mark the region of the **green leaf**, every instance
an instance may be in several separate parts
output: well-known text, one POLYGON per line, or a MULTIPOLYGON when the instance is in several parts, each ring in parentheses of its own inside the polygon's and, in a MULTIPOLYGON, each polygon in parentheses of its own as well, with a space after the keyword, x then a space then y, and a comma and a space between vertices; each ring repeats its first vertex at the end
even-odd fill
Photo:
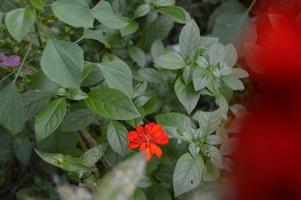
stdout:
POLYGON ((144 190, 138 189, 136 189, 131 200, 147 200, 147 199, 143 191, 144 190))
POLYGON ((124 157, 127 154, 128 150, 127 143, 128 145, 127 134, 128 132, 126 128, 120 123, 116 121, 111 121, 107 128, 107 139, 112 149, 119 154, 124 157))
POLYGON ((249 76, 248 72, 241 68, 232 68, 232 71, 230 75, 226 76, 227 77, 235 78, 238 79, 245 78, 249 76))
POLYGON ((14 154, 13 149, 13 136, 6 131, 0 126, 0 162, 4 162, 8 161, 13 158, 14 154))
POLYGON ((30 161, 31 154, 33 147, 33 145, 27 137, 23 136, 17 136, 16 138, 15 136, 13 143, 13 147, 15 154, 17 158, 21 163, 23 166, 27 166, 29 163, 29 159, 30 161))
POLYGON ((192 87, 193 86, 186 86, 186 84, 184 82, 182 77, 179 77, 175 83, 174 88, 176 94, 179 100, 189 114, 193 111, 197 104, 200 97, 200 92, 196 92, 192 87))
POLYGON ((210 75, 208 71, 209 70, 207 70, 203 68, 200 67, 196 68, 193 72, 192 76, 193 84, 195 90, 198 91, 205 88, 208 84, 210 77, 209 77, 210 75))
POLYGON ((63 98, 52 101, 45 109, 43 109, 37 116, 35 122, 35 129, 36 139, 38 142, 46 138, 54 132, 59 126, 62 122, 64 118, 66 111, 66 103, 64 98, 63 98))
POLYGON ((21 95, 23 104, 26 120, 30 119, 33 117, 45 107, 47 106, 51 98, 51 93, 40 92, 35 90, 30 90, 23 93, 21 95))
POLYGON ((86 99, 85 100, 86 104, 91 111, 99 115, 109 119, 122 120, 127 120, 136 118, 140 117, 140 114, 131 100, 124 94, 118 90, 109 88, 103 88, 92 91, 88 95, 90 96, 86 99))
POLYGON ((154 60, 155 66, 158 68, 173 70, 176 70, 184 68, 186 65, 185 61, 182 58, 179 54, 173 51, 170 51, 165 54, 161 56, 160 56, 154 60))
POLYGON ((217 110, 212 112, 208 112, 198 111, 194 114, 193 118, 199 122, 199 125, 202 133, 208 135, 212 134, 217 129, 221 122, 223 115, 223 113, 221 109, 219 109, 217 110))
POLYGON ((208 25, 210 28, 211 29, 215 23, 216 19, 216 18, 225 13, 241 13, 246 11, 246 9, 242 4, 237 1, 239 0, 232 0, 228 1, 224 1, 217 9, 216 8, 210 17, 209 21, 209 25, 208 25))
POLYGON ((139 28, 139 24, 137 22, 128 20, 128 25, 120 29, 120 32, 123 37, 130 35, 136 32, 139 28))
POLYGON ((114 29, 119 29, 128 25, 128 22, 127 22, 123 20, 114 13, 112 7, 110 3, 106 1, 100 1, 92 10, 92 14, 94 18, 95 18, 100 22, 109 28, 114 29))
POLYGON ((200 46, 201 42, 200 31, 198 27, 198 26, 194 20, 191 20, 185 25, 181 31, 179 38, 179 41, 181 50, 181 54, 183 57, 185 61, 186 61, 192 57, 190 56, 193 56, 195 52, 200 46))
POLYGON ((144 45, 143 47, 147 49, 150 48, 151 44, 158 39, 161 40, 165 39, 169 34, 173 27, 174 23, 171 19, 165 16, 161 15, 162 16, 158 16, 156 20, 155 20, 150 23, 146 24, 145 35, 143 39, 144 45))
POLYGON ((156 122, 159 124, 163 125, 170 137, 171 136, 175 136, 182 135, 183 132, 187 129, 192 128, 196 128, 195 125, 190 118, 183 114, 179 113, 163 113, 165 114, 160 114, 155 116, 156 122))
POLYGON ((143 68, 138 71, 138 74, 141 79, 141 81, 148 81, 146 82, 161 84, 165 82, 165 81, 161 75, 158 71, 152 68, 143 68))
POLYGON ((100 82, 104 80, 104 79, 103 75, 101 71, 97 65, 93 63, 86 63, 84 69, 82 72, 83 81, 80 85, 84 87, 93 86, 100 82))
POLYGON ((195 188, 200 184, 202 177, 202 173, 204 166, 204 162, 201 156, 198 156, 194 158, 189 154, 187 153, 182 156, 179 159, 176 164, 174 173, 173 178, 173 185, 175 196, 176 197, 177 197, 195 188))
POLYGON ((132 75, 132 73, 128 65, 123 61, 119 59, 115 59, 112 61, 108 62, 104 62, 98 65, 100 68, 104 77, 106 82, 110 88, 116 89, 122 92, 131 98, 133 94, 132 75))
POLYGON ((114 44, 114 41, 116 37, 116 31, 109 31, 105 28, 100 26, 101 27, 97 27, 99 28, 95 30, 85 29, 84 30, 83 38, 96 40, 96 41, 100 42, 105 45, 106 48, 111 48, 112 44, 114 44))
POLYGON ((24 110, 22 105, 22 101, 21 96, 18 91, 15 85, 16 84, 11 83, 5 87, 0 90, 0 97, 1 101, 0 106, 0 124, 8 130, 14 135, 15 135, 20 132, 23 128, 25 119, 24 110))
POLYGON ((103 146, 99 145, 94 147, 93 147, 85 152, 80 158, 81 158, 83 164, 88 167, 94 167, 96 163, 100 160, 100 158, 104 155, 105 149, 103 146))
POLYGON ((46 3, 46 0, 31 0, 31 3, 35 8, 39 10, 43 10, 44 7, 46 3))
POLYGON ((191 155, 192 155, 195 159, 196 155, 197 157, 201 149, 199 147, 196 143, 192 143, 190 144, 189 144, 188 148, 191 155))
POLYGON ((73 89, 68 89, 67 94, 66 92, 66 97, 71 100, 79 101, 87 98, 87 94, 80 89, 78 88, 71 88, 73 89))
POLYGON ((144 16, 148 14, 151 10, 151 9, 150 5, 146 4, 141 4, 143 5, 138 6, 138 8, 136 9, 134 14, 135 18, 139 18, 144 16))
POLYGON ((243 91, 245 87, 244 86, 242 81, 238 79, 230 77, 223 77, 223 79, 222 79, 228 87, 234 90, 243 91))
POLYGON ((171 6, 175 5, 176 1, 174 0, 152 0, 155 5, 161 7, 171 6))
POLYGON ((47 44, 43 52, 41 59, 41 66, 43 71, 48 78, 53 81, 64 87, 71 88, 79 88, 81 81, 82 81, 81 72, 83 70, 84 66, 83 50, 76 44, 71 43, 62 41, 54 40, 48 40, 47 44))
POLYGON ((216 37, 219 37, 221 42, 224 44, 238 44, 243 37, 248 34, 251 30, 249 25, 250 23, 250 19, 248 15, 248 13, 244 12, 240 13, 225 13, 218 16, 216 20, 215 24, 213 28, 212 35, 216 37))
POLYGON ((68 155, 58 154, 52 153, 48 153, 35 149, 35 151, 39 156, 41 159, 50 164, 67 171, 71 172, 82 173, 87 172, 91 170, 90 168, 86 166, 82 163, 82 159, 68 155))
POLYGON ((74 1, 66 0, 56 0, 52 5, 52 10, 55 16, 60 20, 71 26, 76 27, 81 27, 88 28, 93 27, 93 24, 94 20, 90 9, 88 3, 84 0, 72 0, 74 1))
POLYGON ((37 145, 38 149, 46 152, 53 153, 70 153, 75 151, 78 140, 78 136, 76 133, 72 132, 63 132, 59 130, 56 130, 55 132, 45 139, 37 143, 37 145))
POLYGON ((153 59, 155 59, 162 55, 163 53, 164 55, 165 49, 165 48, 161 40, 157 40, 152 44, 151 49, 151 54, 153 59))
POLYGON ((92 113, 87 109, 78 109, 68 114, 62 123, 60 129, 67 132, 71 132, 81 130, 89 126, 95 119, 95 115, 92 113))
POLYGON ((203 180, 206 181, 212 182, 217 180, 219 178, 220 174, 220 170, 213 164, 211 160, 207 160, 205 164, 203 175, 203 180))
POLYGON ((156 122, 164 126, 172 126, 174 127, 186 129, 191 128, 196 128, 195 125, 190 118, 183 114, 179 113, 164 113, 162 114, 156 115, 155 120, 156 118, 156 122))
POLYGON ((204 148, 204 152, 208 155, 209 155, 211 162, 217 167, 221 169, 223 169, 223 164, 222 155, 218 149, 217 148, 217 147, 210 145, 205 145, 204 148))
POLYGON ((159 184, 155 184, 147 191, 148 193, 147 198, 148 196, 148 200, 172 200, 171 194, 170 193, 163 185, 159 184))
POLYGON ((166 6, 168 7, 164 7, 158 8, 158 11, 162 14, 169 17, 176 22, 181 23, 185 23, 190 20, 190 16, 189 15, 183 8, 176 6, 166 6))
POLYGON ((5 23, 7 28, 12 37, 19 42, 21 42, 28 33, 29 33, 35 22, 36 17, 36 13, 32 10, 30 8, 26 7, 27 8, 23 8, 15 9, 6 14, 5 23))
POLYGON ((129 54, 132 60, 136 62, 140 67, 144 67, 146 65, 147 59, 145 54, 143 50, 135 46, 130 46, 128 49, 129 54))
POLYGON ((130 199, 134 192, 139 180, 143 176, 144 172, 145 164, 145 160, 144 155, 140 154, 132 157, 121 163, 116 167, 102 179, 102 181, 98 187, 98 189, 94 195, 94 199, 103 200, 111 200, 130 199))

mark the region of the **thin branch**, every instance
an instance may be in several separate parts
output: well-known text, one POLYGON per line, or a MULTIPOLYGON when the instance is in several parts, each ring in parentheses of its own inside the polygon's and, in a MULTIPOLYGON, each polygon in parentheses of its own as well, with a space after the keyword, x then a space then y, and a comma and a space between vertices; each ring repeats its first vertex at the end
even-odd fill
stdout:
POLYGON ((15 83, 21 71, 28 56, 30 50, 32 46, 32 40, 27 49, 24 57, 18 71, 17 72, 17 73, 13 82, 15 83))

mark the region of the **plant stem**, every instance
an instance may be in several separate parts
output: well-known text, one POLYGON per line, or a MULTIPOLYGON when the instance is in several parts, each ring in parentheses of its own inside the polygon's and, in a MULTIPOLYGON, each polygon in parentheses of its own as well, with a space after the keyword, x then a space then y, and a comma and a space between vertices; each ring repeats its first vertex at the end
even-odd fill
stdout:
POLYGON ((39 26, 36 22, 34 25, 38 39, 39 43, 39 46, 42 47, 42 41, 40 33, 39 26))
POLYGON ((27 49, 24 57, 18 71, 17 72, 17 73, 13 82, 15 83, 21 71, 28 56, 28 54, 32 46, 32 42, 31 42, 28 47, 27 49))
POLYGON ((3 77, 0 81, 0 83, 1 83, 15 73, 15 71, 13 71, 11 72, 7 75, 3 77))
POLYGON ((83 39, 84 39, 84 37, 80 37, 79 39, 74 42, 74 44, 78 43, 79 42, 83 39))
POLYGON ((254 6, 256 2, 256 0, 253 0, 251 4, 247 10, 246 14, 247 13, 249 13, 252 9, 254 6))
POLYGON ((84 129, 80 131, 82 135, 89 144, 90 148, 91 147, 98 145, 97 141, 96 141, 86 129, 84 129))
MULTIPOLYGON (((98 145, 98 143, 91 135, 86 129, 84 129, 80 131, 81 133, 81 134, 89 144, 90 147, 93 147, 98 145)), ((100 158, 102 159, 101 160, 105 168, 110 168, 110 166, 108 162, 107 161, 104 156, 100 158)))

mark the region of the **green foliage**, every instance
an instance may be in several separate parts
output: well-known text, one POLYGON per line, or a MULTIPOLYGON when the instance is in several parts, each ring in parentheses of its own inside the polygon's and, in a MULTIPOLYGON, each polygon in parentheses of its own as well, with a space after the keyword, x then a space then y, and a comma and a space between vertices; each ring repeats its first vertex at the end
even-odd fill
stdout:
POLYGON ((220 5, 218 0, 205 0, 197 12, 208 20, 208 27, 203 27, 207 22, 191 16, 196 16, 188 6, 192 1, 159 0, 109 0, 105 1, 79 0, 14 0, 1 2, 0 23, 0 51, 8 55, 18 54, 21 58, 22 64, 17 67, 0 67, 0 167, 0 194, 5 193, 17 183, 16 190, 16 199, 27 199, 124 200, 156 200, 187 199, 206 195, 208 182, 219 183, 224 181, 224 174, 231 171, 231 161, 229 157, 235 150, 238 142, 236 138, 228 135, 227 130, 229 110, 237 117, 243 116, 246 111, 241 105, 229 105, 235 92, 244 90, 244 83, 242 79, 248 77, 248 73, 235 65, 241 54, 237 49, 242 33, 254 31, 245 27, 250 23, 249 10, 235 0, 224 1, 220 5), (143 156, 128 148, 128 132, 145 123, 155 122, 163 126, 169 137, 169 144, 160 146, 163 153, 161 158, 154 158, 146 162, 143 156), (208 30, 212 30, 212 36, 201 36, 204 32, 208 30), (86 194, 87 198, 77 195, 79 191, 86 194))

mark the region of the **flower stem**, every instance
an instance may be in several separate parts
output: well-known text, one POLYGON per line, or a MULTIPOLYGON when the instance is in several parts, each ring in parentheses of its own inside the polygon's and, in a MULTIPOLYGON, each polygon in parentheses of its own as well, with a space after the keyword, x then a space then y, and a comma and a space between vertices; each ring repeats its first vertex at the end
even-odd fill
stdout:
POLYGON ((28 56, 30 50, 32 46, 32 42, 31 42, 28 47, 27 49, 24 57, 18 71, 17 72, 17 73, 13 82, 15 83, 21 71, 28 56))

